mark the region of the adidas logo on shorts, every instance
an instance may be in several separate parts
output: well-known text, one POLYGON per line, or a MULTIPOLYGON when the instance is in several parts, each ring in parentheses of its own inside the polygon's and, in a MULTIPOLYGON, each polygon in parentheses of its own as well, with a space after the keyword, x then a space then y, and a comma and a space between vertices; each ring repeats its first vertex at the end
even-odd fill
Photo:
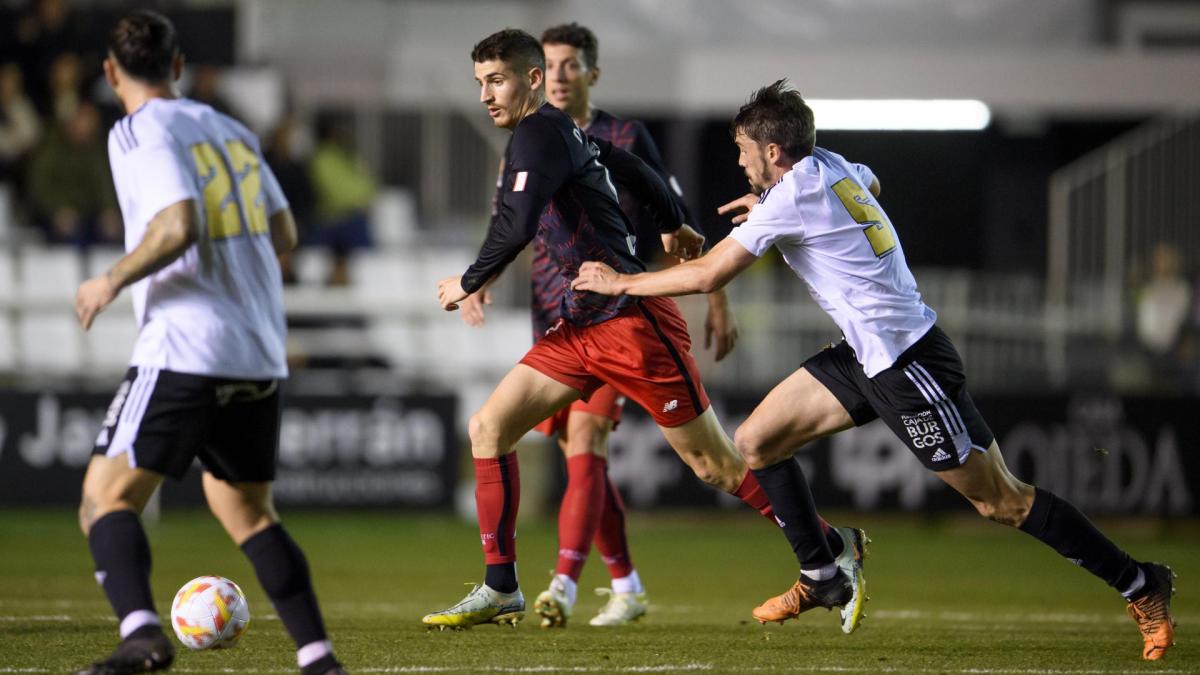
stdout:
POLYGON ((678 408, 678 400, 671 400, 663 406, 662 412, 665 413, 670 412, 678 408))
POLYGON ((931 459, 931 461, 936 462, 946 461, 946 460, 950 459, 950 455, 943 449, 939 448, 934 454, 931 459))

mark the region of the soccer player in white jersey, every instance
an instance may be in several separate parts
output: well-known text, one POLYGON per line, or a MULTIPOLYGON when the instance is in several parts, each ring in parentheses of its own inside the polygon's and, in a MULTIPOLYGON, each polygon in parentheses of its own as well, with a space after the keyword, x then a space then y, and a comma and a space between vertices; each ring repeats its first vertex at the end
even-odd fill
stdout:
POLYGON ((80 522, 95 562, 96 576, 117 615, 122 641, 111 656, 80 671, 90 675, 112 675, 163 670, 171 665, 174 650, 161 625, 149 587, 150 552, 139 514, 164 477, 181 478, 197 457, 203 466, 203 488, 210 509, 251 562, 280 619, 298 647, 297 658, 303 675, 337 675, 345 672, 334 657, 319 610, 305 556, 279 522, 271 499, 280 417, 279 381, 287 376, 281 276, 276 255, 296 246, 296 226, 280 187, 263 158, 256 137, 241 124, 206 105, 179 97, 173 86, 184 64, 173 25, 160 14, 141 10, 123 17, 112 31, 103 70, 127 114, 110 131, 108 151, 125 226, 126 255, 105 273, 81 284, 74 304, 83 329, 128 286, 140 328, 129 370, 108 411, 84 478, 80 522))
POLYGON ((808 442, 880 417, 925 465, 961 494, 985 517, 1028 533, 1106 582, 1126 598, 1128 610, 1143 636, 1143 659, 1159 660, 1174 641, 1170 608, 1174 573, 1165 565, 1135 561, 1093 526, 1074 506, 1049 492, 1019 481, 1008 471, 992 433, 967 393, 961 361, 949 338, 935 325, 936 313, 922 302, 895 231, 878 201, 881 185, 870 169, 816 146, 812 113, 799 94, 781 80, 756 92, 734 119, 732 129, 740 161, 756 198, 742 198, 721 208, 724 213, 743 206, 752 210, 734 219, 744 223, 703 257, 660 272, 624 275, 596 261, 584 264, 572 288, 610 295, 671 296, 718 290, 774 245, 841 330, 845 340, 816 354, 770 392, 735 433, 735 444, 765 489, 800 564, 800 578, 788 591, 763 603, 752 612, 759 621, 782 621, 815 607, 829 607, 846 595, 848 585, 821 535, 810 489, 793 453, 808 442))

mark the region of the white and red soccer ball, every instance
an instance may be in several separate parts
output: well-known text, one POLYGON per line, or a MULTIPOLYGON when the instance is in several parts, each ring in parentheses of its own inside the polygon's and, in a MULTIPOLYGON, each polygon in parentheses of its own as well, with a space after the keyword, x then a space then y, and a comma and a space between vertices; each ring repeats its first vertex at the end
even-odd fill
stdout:
POLYGON ((231 580, 218 576, 200 576, 186 583, 176 594, 171 609, 171 624, 180 642, 191 650, 232 648, 249 626, 250 616, 247 601, 241 589, 231 580))

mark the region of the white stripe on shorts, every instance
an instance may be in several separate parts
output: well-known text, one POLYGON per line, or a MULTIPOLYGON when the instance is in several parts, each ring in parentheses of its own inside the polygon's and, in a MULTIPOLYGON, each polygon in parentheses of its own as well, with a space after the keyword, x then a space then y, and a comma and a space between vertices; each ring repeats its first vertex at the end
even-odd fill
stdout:
POLYGON ((149 401, 154 391, 159 369, 148 367, 138 367, 138 373, 131 387, 112 438, 105 453, 106 457, 115 457, 126 452, 130 468, 136 468, 136 459, 131 449, 149 401))
POLYGON ((904 372, 928 403, 936 408, 946 428, 950 435, 956 450, 957 458, 960 464, 965 463, 971 448, 971 441, 961 417, 954 403, 947 398, 944 392, 928 372, 919 364, 914 361, 904 368, 904 372))

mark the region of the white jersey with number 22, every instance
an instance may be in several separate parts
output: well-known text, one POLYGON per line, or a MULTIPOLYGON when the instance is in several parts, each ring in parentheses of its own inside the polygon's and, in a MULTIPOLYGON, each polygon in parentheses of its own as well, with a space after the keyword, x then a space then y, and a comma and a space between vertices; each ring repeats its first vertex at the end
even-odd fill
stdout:
POLYGON ((280 271, 270 236, 269 216, 289 206, 277 181, 263 159, 256 136, 233 119, 193 100, 155 98, 115 124, 107 140, 111 167, 124 222, 126 251, 133 251, 143 239, 149 222, 163 209, 184 200, 194 200, 198 214, 198 240, 171 264, 132 285, 131 290, 139 331, 130 364, 198 375, 248 379, 286 378, 285 340, 286 336, 280 271))

